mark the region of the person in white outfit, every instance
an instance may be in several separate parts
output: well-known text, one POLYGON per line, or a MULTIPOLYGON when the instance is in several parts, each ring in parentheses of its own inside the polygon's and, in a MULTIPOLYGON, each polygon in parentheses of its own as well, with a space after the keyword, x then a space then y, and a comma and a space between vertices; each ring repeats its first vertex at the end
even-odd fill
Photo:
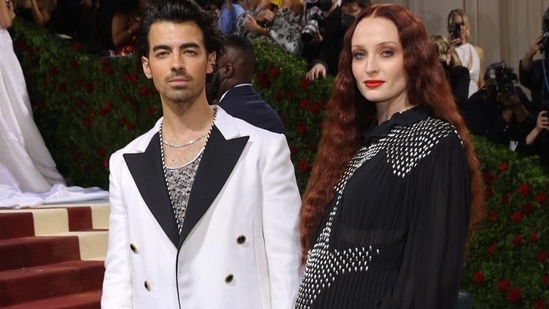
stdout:
POLYGON ((44 193, 50 190, 54 184, 65 184, 63 177, 58 171, 54 162, 34 121, 26 84, 22 69, 14 51, 11 37, 7 29, 11 26, 15 15, 11 1, 0 0, 0 186, 7 187, 20 192, 44 193))
POLYGON ((480 89, 484 85, 483 74, 482 75, 484 64, 484 53, 483 49, 468 42, 470 38, 470 24, 469 20, 462 9, 455 9, 450 11, 448 18, 449 39, 458 55, 462 65, 468 68, 470 77, 469 91, 468 96, 469 97, 480 89))
POLYGON ((110 206, 109 237, 101 305, 103 309, 197 308, 202 309, 293 309, 298 291, 301 247, 299 240, 298 219, 301 202, 285 134, 271 132, 231 116, 219 105, 210 106, 206 96, 206 79, 216 68, 216 60, 223 52, 224 39, 214 17, 201 9, 195 1, 163 0, 153 2, 142 18, 137 44, 137 51, 145 76, 153 81, 159 95, 163 115, 151 129, 112 155, 110 161, 110 206))

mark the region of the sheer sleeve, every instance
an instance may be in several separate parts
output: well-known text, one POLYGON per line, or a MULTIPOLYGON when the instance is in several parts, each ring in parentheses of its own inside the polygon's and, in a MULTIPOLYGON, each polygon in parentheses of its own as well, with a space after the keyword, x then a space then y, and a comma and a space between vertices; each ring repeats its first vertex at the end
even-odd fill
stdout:
POLYGON ((403 261, 399 270, 395 284, 390 294, 385 296, 378 308, 454 308, 457 298, 461 277, 465 243, 470 213, 470 179, 465 151, 457 135, 453 134, 441 140, 432 150, 432 153, 422 160, 413 175, 410 183, 413 208, 412 219, 407 237, 403 261))

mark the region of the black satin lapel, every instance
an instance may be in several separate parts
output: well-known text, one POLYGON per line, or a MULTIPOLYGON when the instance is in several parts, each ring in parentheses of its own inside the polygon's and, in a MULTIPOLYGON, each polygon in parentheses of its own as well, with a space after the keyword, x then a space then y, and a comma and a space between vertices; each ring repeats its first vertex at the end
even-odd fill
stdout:
POLYGON ((214 126, 206 147, 194 180, 181 233, 179 245, 182 244, 190 232, 207 210, 223 187, 237 162, 249 138, 249 136, 226 140, 216 126, 214 126))
MULTIPOLYGON (((177 246, 179 239, 179 234, 175 217, 171 204, 166 184, 161 160, 159 138, 158 134, 155 134, 151 140, 149 145, 144 153, 126 154, 124 156, 125 160, 142 197, 152 213, 170 240, 177 246)), ((127 205, 128 208, 134 205, 127 205)), ((144 234, 149 231, 143 231, 144 234)))

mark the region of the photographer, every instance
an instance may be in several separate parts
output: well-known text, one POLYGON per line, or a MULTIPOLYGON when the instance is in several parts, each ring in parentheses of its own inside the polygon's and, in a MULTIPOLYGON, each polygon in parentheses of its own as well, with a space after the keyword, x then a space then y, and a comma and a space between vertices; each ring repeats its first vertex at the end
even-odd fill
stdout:
POLYGON ((515 85, 517 77, 512 68, 507 67, 503 61, 489 65, 484 76, 486 84, 469 98, 463 108, 463 115, 468 126, 472 133, 476 135, 485 137, 490 141, 508 146, 511 151, 525 151, 526 147, 525 142, 526 136, 535 126, 535 118, 530 111, 531 103, 521 89, 515 85))
POLYGON ((548 77, 549 71, 546 69, 549 67, 549 63, 545 63, 545 69, 544 66, 544 62, 549 62, 549 59, 545 59, 546 55, 544 52, 544 48, 549 48, 549 6, 543 15, 542 24, 542 34, 535 39, 533 44, 529 48, 520 61, 519 70, 519 79, 521 84, 530 90, 532 101, 538 108, 544 102, 549 102, 549 88, 547 84, 549 81, 548 77), (541 59, 534 60, 535 55, 542 55, 541 59))
POLYGON ((532 153, 539 155, 540 163, 545 166, 549 167, 549 106, 545 105, 539 113, 537 117, 536 126, 530 132, 526 137, 526 145, 532 148, 532 153))
POLYGON ((339 55, 342 48, 343 39, 345 32, 350 24, 354 21, 354 18, 362 9, 370 4, 370 0, 341 0, 341 5, 338 5, 338 0, 307 0, 307 7, 304 19, 304 25, 301 32, 301 38, 304 44, 302 55, 310 63, 311 67, 310 71, 306 75, 307 79, 312 80, 325 77, 327 74, 336 75, 339 55))

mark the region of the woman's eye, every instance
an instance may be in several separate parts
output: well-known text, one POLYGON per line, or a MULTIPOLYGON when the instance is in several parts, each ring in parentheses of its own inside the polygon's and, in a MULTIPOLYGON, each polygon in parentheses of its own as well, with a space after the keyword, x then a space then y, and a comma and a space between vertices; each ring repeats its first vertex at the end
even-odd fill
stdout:
POLYGON ((365 54, 361 52, 357 52, 353 53, 353 58, 359 59, 363 59, 365 56, 365 54))

